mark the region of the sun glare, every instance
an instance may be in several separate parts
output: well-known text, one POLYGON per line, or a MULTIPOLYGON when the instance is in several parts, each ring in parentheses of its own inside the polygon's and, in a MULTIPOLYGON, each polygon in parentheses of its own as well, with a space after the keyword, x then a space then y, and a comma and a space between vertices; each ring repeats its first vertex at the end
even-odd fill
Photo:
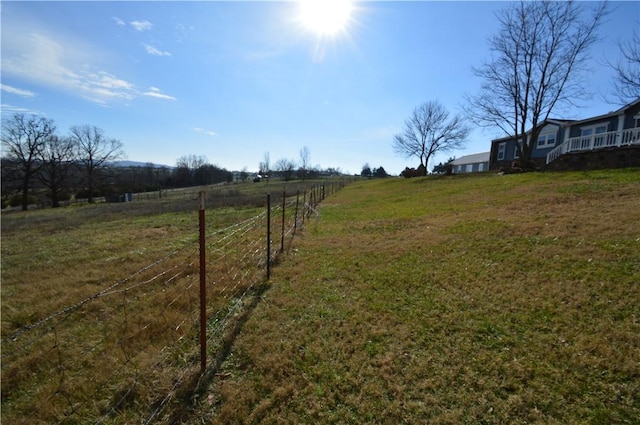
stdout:
POLYGON ((299 0, 300 14, 300 20, 303 26, 320 36, 332 36, 344 31, 350 19, 353 7, 351 1, 347 0, 299 0))

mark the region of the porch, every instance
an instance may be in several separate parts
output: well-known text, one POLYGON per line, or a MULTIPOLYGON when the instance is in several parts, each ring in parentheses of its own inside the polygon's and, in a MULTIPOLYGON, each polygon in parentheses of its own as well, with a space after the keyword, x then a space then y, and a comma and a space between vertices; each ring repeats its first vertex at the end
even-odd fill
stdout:
POLYGON ((628 146, 636 144, 640 145, 640 128, 634 128, 625 130, 601 133, 571 138, 556 147, 547 154, 546 163, 549 164, 565 153, 587 151, 615 147, 628 146))

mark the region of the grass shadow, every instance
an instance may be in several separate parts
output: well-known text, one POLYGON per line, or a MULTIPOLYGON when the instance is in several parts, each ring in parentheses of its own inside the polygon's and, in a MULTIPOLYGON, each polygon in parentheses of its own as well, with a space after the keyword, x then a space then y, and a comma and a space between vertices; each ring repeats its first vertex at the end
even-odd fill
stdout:
POLYGON ((183 385, 177 388, 175 397, 171 407, 171 411, 167 419, 166 423, 184 423, 188 421, 192 415, 196 414, 196 410, 198 406, 198 401, 202 399, 207 394, 212 383, 230 354, 234 344, 238 336, 265 293, 272 285, 268 282, 263 282, 254 287, 249 294, 250 302, 245 304, 240 313, 234 316, 231 320, 230 325, 221 342, 221 347, 217 352, 211 366, 206 368, 205 372, 201 375, 199 371, 194 371, 190 376, 185 379, 183 385))

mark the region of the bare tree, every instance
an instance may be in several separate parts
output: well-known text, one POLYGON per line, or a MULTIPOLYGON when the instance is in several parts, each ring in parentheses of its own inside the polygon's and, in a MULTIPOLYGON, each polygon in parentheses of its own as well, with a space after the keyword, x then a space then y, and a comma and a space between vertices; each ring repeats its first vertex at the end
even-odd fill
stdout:
POLYGON ((598 41, 597 30, 607 13, 606 3, 601 3, 586 14, 584 3, 545 1, 522 1, 496 13, 501 28, 489 41, 492 57, 490 61, 475 69, 474 73, 483 80, 480 95, 467 97, 468 105, 465 110, 476 124, 488 127, 498 127, 518 141, 517 148, 523 166, 531 166, 531 154, 543 123, 552 112, 565 107, 574 106, 589 97, 586 88, 589 80, 581 77, 586 70, 589 50, 598 41), (530 138, 526 141, 526 128, 531 128, 530 138))
POLYGON ((62 138, 55 135, 51 135, 46 140, 40 155, 41 166, 38 171, 38 176, 41 183, 48 188, 53 208, 60 207, 59 198, 62 190, 69 177, 76 155, 76 146, 74 140, 68 137, 62 138))
POLYGON ((263 162, 260 162, 259 167, 259 173, 262 177, 267 179, 267 183, 269 182, 270 174, 270 156, 269 152, 265 152, 264 154, 264 158, 263 162))
POLYGON ((394 151, 408 158, 415 157, 420 160, 420 169, 425 171, 421 174, 426 175, 426 168, 429 160, 436 153, 460 148, 464 146, 469 130, 460 116, 450 117, 450 113, 438 101, 429 101, 415 108, 410 118, 405 121, 404 132, 394 136, 393 145, 394 151))
POLYGON ((640 97, 640 33, 634 30, 632 40, 625 42, 617 41, 621 56, 619 60, 614 64, 609 61, 609 65, 615 70, 614 90, 614 94, 619 104, 627 104, 640 97))
POLYGON ((294 173, 295 165, 294 161, 284 158, 277 160, 275 165, 275 169, 279 172, 282 179, 288 182, 293 177, 294 173))
POLYGON ((190 186, 196 184, 198 171, 206 165, 207 165, 207 161, 206 157, 192 154, 184 155, 176 160, 176 168, 174 174, 177 186, 184 187, 190 186))
POLYGON ((208 163, 206 156, 198 155, 191 154, 189 155, 185 155, 177 159, 177 166, 179 167, 183 166, 187 168, 192 171, 194 171, 208 163))
POLYGON ((12 167, 15 167, 16 178, 21 181, 22 201, 22 210, 28 210, 28 197, 32 179, 36 174, 41 164, 39 160, 47 139, 53 136, 56 128, 53 120, 42 117, 38 118, 33 115, 28 117, 18 112, 9 119, 2 121, 2 133, 1 138, 4 154, 12 167))
POLYGON ((75 126, 71 128, 71 138, 78 147, 79 161, 83 167, 86 174, 88 195, 88 201, 93 203, 93 197, 95 182, 98 171, 107 166, 109 162, 123 157, 122 144, 119 140, 106 138, 102 129, 95 126, 85 125, 80 126, 75 126))
POLYGON ((310 165, 311 161, 311 154, 309 149, 306 145, 300 150, 299 154, 300 160, 300 165, 299 170, 302 176, 303 181, 306 179, 307 171, 310 165))

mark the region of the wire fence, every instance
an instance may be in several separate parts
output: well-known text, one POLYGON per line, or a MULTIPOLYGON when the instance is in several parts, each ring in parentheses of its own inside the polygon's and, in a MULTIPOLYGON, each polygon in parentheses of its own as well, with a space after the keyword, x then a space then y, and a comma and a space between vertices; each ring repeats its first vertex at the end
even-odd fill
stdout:
MULTIPOLYGON (((86 298, 65 307, 43 319, 19 329, 2 339, 2 419, 8 423, 135 423, 178 422, 176 415, 188 405, 204 375, 200 369, 199 333, 200 303, 199 246, 190 242, 86 298)), ((311 187, 307 192, 281 193, 281 198, 255 216, 227 227, 206 231, 206 323, 207 357, 221 361, 235 320, 257 300, 267 281, 270 267, 290 248, 296 234, 317 212, 318 202, 344 186, 343 182, 311 187)), ((216 367, 214 363, 206 369, 208 374, 216 367)))

